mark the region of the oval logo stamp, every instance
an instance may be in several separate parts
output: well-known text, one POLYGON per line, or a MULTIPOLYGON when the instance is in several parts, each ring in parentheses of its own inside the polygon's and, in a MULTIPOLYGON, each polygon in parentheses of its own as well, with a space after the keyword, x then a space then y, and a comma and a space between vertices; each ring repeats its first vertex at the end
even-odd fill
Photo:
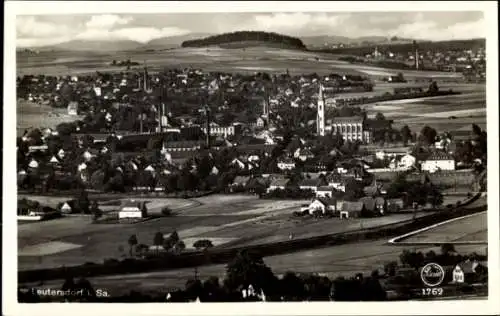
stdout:
POLYGON ((423 267, 420 274, 422 280, 424 284, 430 287, 432 287, 439 286, 443 281, 445 277, 445 272, 443 268, 443 267, 438 264, 434 263, 429 263, 423 267))

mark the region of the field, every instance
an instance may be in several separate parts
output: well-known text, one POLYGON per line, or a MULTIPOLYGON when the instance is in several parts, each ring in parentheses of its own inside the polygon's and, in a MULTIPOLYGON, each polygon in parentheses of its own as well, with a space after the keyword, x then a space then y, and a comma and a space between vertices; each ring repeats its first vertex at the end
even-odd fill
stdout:
MULTIPOLYGON (((321 74, 327 74, 333 72, 363 74, 373 76, 387 76, 393 74, 397 74, 398 70, 391 70, 362 65, 354 65, 338 60, 337 56, 325 53, 292 50, 273 48, 256 47, 241 49, 205 48, 182 48, 150 52, 142 51, 107 53, 75 52, 42 52, 38 55, 29 55, 18 53, 17 64, 18 75, 33 74, 43 74, 62 75, 84 73, 99 71, 124 71, 123 67, 110 66, 112 59, 121 60, 130 59, 139 62, 147 61, 147 65, 152 69, 162 69, 166 67, 194 67, 201 68, 207 71, 250 72, 264 71, 278 73, 284 73, 287 69, 292 74, 316 73, 321 74)), ((449 78, 456 77, 458 74, 448 73, 411 71, 402 71, 408 77, 434 77, 449 78)))
POLYGON ((435 242, 445 242, 449 243, 458 242, 487 242, 488 238, 487 233, 487 212, 476 214, 476 215, 441 225, 429 230, 423 231, 404 240, 404 242, 418 243, 435 242))
MULTIPOLYGON (((357 272, 369 273, 375 269, 381 269, 386 262, 399 259, 402 250, 409 248, 404 246, 395 244, 388 244, 386 239, 307 250, 286 254, 268 257, 264 259, 267 265, 271 267, 275 274, 281 275, 289 271, 300 273, 317 273, 333 278, 340 276, 350 276, 357 272)), ((188 279, 194 278, 195 274, 203 280, 211 276, 224 277, 225 273, 225 265, 209 265, 196 268, 196 272, 193 268, 123 275, 96 277, 89 279, 94 288, 105 289, 113 295, 125 294, 133 290, 145 292, 152 290, 156 291, 160 290, 165 291, 183 287, 188 279)), ((482 254, 486 253, 486 246, 470 245, 456 245, 455 249, 460 253, 467 253, 476 252, 482 254)), ((439 252, 439 247, 423 245, 417 245, 410 248, 419 251, 425 252, 432 250, 439 252)), ((63 283, 62 279, 44 282, 43 287, 60 287, 63 283)), ((485 198, 474 202, 472 206, 484 205, 485 198)), ((462 231, 463 227, 454 226, 455 231, 462 231)), ((35 287, 41 284, 30 284, 35 287)), ((189 210, 194 213, 194 208, 189 210)), ((44 263, 40 259, 39 263, 44 263)))
POLYGON ((18 100, 16 110, 17 119, 16 124, 18 136, 21 136, 25 129, 32 128, 53 128, 59 124, 65 122, 71 122, 84 117, 78 116, 68 115, 66 108, 53 108, 47 105, 42 105, 23 100, 18 100))
MULTIPOLYGON (((413 214, 399 214, 378 218, 341 220, 337 218, 328 219, 294 218, 291 214, 305 201, 284 201, 260 200, 255 197, 234 195, 228 196, 214 195, 191 200, 175 199, 142 199, 148 202, 148 211, 153 214, 160 212, 162 207, 168 205, 174 212, 173 216, 153 219, 133 224, 122 223, 105 225, 92 224, 89 216, 71 216, 44 222, 26 223, 18 226, 19 270, 46 267, 78 265, 87 262, 101 262, 105 259, 124 257, 128 254, 128 236, 136 234, 140 243, 151 245, 156 232, 162 232, 166 237, 175 230, 189 248, 197 239, 210 239, 216 247, 231 247, 289 240, 290 236, 296 239, 349 231, 403 221, 411 218, 413 214)), ((33 199, 50 204, 50 198, 33 196, 33 199)), ((51 204, 58 203, 65 198, 57 197, 51 204)))
MULTIPOLYGON (((418 132, 426 125, 434 128, 439 132, 457 130, 471 130, 471 125, 476 124, 483 129, 486 127, 486 89, 484 84, 457 84, 443 83, 438 84, 441 90, 446 90, 451 89, 462 93, 459 95, 455 95, 403 100, 381 102, 364 106, 370 115, 374 115, 378 112, 383 113, 386 117, 394 120, 394 128, 400 128, 407 124, 413 132, 418 132)), ((380 84, 375 87, 382 90, 386 85, 380 84)))

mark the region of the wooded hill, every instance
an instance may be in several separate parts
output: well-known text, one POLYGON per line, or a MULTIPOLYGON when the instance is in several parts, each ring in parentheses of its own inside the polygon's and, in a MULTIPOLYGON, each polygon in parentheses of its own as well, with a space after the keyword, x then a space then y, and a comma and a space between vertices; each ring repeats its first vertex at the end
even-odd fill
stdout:
POLYGON ((237 32, 227 33, 211 36, 202 39, 190 40, 182 42, 182 47, 201 47, 222 45, 241 42, 250 42, 249 46, 256 46, 260 43, 266 44, 267 43, 276 45, 277 44, 287 48, 304 49, 306 48, 302 41, 298 38, 275 33, 256 31, 239 31, 237 32))

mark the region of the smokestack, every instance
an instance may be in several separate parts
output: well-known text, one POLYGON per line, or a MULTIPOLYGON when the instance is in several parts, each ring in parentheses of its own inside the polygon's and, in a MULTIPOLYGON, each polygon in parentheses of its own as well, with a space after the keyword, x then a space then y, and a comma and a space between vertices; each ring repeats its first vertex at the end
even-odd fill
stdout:
POLYGON ((144 91, 147 91, 147 68, 146 61, 144 61, 144 66, 145 64, 144 71, 144 91))
POLYGON ((415 69, 418 70, 419 68, 419 55, 417 43, 416 41, 413 41, 413 47, 415 54, 415 69))
POLYGON ((161 120, 162 118, 162 124, 163 122, 163 115, 166 119, 166 120, 164 128, 167 129, 168 127, 168 116, 166 112, 165 105, 166 104, 162 103, 162 115, 161 120))
POLYGON ((210 127, 210 110, 208 106, 208 105, 205 106, 206 110, 206 131, 207 129, 206 136, 206 145, 209 150, 210 148, 210 142, 211 142, 210 138, 211 134, 210 127))

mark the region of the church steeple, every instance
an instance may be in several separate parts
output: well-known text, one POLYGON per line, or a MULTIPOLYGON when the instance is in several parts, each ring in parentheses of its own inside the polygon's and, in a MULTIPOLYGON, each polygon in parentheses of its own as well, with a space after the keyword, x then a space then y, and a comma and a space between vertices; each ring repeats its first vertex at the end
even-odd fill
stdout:
POLYGON ((319 87, 319 89, 317 107, 317 133, 320 137, 325 135, 325 116, 324 103, 323 86, 320 82, 319 87))

